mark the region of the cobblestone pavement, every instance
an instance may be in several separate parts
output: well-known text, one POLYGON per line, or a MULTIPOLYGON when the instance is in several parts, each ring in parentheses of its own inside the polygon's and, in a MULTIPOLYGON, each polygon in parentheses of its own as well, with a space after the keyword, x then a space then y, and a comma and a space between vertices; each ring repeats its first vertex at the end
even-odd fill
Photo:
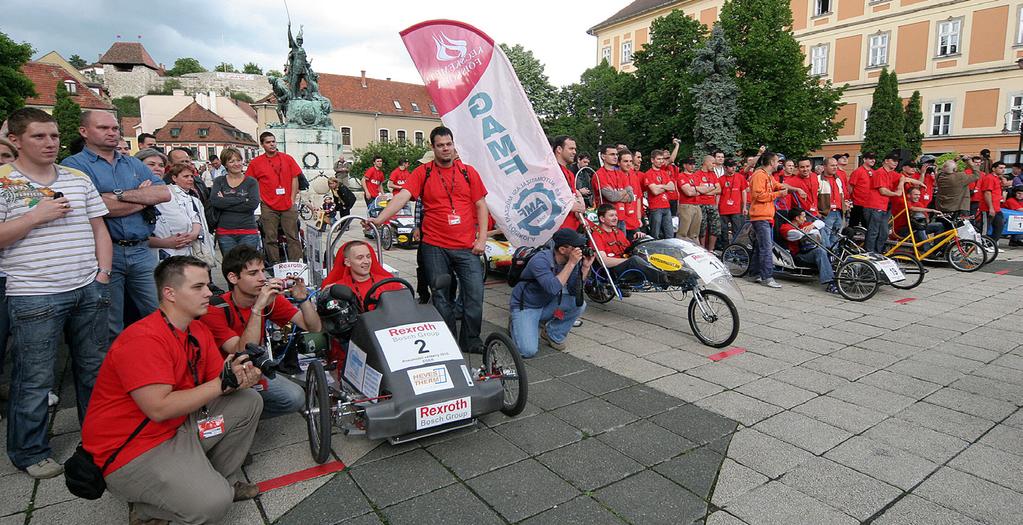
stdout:
MULTIPOLYGON (((700 345, 688 330, 684 307, 663 294, 640 295, 605 305, 589 305, 583 327, 572 330, 565 353, 545 349, 528 363, 530 405, 519 417, 487 416, 476 427, 399 446, 334 434, 334 452, 350 468, 271 491, 232 508, 229 523, 584 523, 827 524, 1023 523, 1023 282, 1023 250, 1005 250, 996 262, 970 275, 933 265, 921 286, 908 292, 885 288, 864 304, 825 294, 813 283, 783 281, 783 289, 771 290, 743 281, 742 327, 734 345, 746 351, 716 362, 707 357, 719 351, 700 345)), ((0 523, 118 523, 127 521, 126 506, 109 495, 93 503, 72 498, 60 478, 35 482, 3 461, 0 470, 0 523)), ((261 423, 247 477, 258 482, 314 466, 308 452, 304 422, 297 415, 261 423)), ((51 430, 58 461, 67 458, 79 440, 69 380, 65 380, 51 430)), ((509 287, 494 276, 486 289, 485 331, 506 325, 509 287)), ((391 250, 384 259, 407 277, 414 277, 414 251, 391 250)))

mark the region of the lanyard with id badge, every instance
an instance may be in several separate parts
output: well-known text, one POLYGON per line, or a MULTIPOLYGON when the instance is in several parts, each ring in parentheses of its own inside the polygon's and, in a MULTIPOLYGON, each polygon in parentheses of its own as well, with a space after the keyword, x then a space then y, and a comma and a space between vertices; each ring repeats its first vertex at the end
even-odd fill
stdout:
POLYGON ((451 186, 449 187, 446 183, 442 173, 439 178, 441 184, 448 196, 450 208, 450 212, 447 217, 447 221, 449 226, 459 225, 461 222, 461 218, 457 213, 453 201, 453 193, 456 184, 454 168, 452 166, 451 186))
MULTIPOLYGON (((223 414, 211 417, 207 407, 203 406, 200 410, 200 417, 197 422, 197 429, 200 440, 215 437, 223 434, 225 427, 223 414)), ((194 382, 194 387, 198 387, 200 383, 199 374, 199 367, 201 356, 201 349, 198 341, 191 333, 190 328, 186 333, 184 348, 186 356, 188 369, 194 382)), ((161 309, 161 315, 175 339, 177 338, 176 329, 161 309)))

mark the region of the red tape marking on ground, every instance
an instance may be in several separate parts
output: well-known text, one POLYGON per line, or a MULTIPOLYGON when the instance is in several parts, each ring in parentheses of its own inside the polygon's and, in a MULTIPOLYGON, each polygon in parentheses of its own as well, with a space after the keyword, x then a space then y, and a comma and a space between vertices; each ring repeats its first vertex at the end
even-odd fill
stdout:
POLYGON ((324 475, 344 470, 345 466, 341 461, 336 461, 320 465, 260 482, 257 484, 261 493, 267 492, 276 489, 324 475))
POLYGON ((915 300, 915 298, 904 298, 894 301, 894 302, 898 304, 905 304, 911 302, 915 300))
POLYGON ((1003 269, 1005 270, 1001 270, 994 272, 997 275, 1006 275, 1011 271, 1008 269, 1003 269))
POLYGON ((733 347, 725 351, 715 354, 709 356, 709 359, 716 362, 724 359, 731 356, 743 353, 747 350, 740 347, 733 347))

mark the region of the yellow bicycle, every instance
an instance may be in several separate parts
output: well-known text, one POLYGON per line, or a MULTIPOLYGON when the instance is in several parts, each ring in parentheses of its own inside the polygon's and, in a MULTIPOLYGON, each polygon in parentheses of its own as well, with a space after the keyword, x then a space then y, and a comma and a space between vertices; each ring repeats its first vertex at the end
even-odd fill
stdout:
POLYGON ((945 260, 955 269, 962 272, 974 272, 986 263, 986 254, 981 242, 981 235, 966 218, 939 213, 935 218, 944 225, 942 231, 918 240, 909 216, 909 207, 907 203, 901 211, 892 218, 893 224, 902 214, 906 216, 908 234, 895 241, 890 241, 886 244, 887 250, 885 255, 891 258, 894 254, 911 256, 918 260, 931 262, 945 260))

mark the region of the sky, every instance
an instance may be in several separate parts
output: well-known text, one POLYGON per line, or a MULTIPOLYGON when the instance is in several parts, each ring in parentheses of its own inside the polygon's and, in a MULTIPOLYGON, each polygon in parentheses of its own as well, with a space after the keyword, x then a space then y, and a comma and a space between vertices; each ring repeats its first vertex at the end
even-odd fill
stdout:
MULTIPOLYGON (((596 40, 585 31, 623 8, 631 0, 599 0, 558 2, 535 0, 504 2, 453 0, 445 2, 291 0, 287 4, 296 34, 300 25, 304 26, 304 46, 316 72, 358 76, 364 68, 368 77, 423 83, 397 33, 418 22, 431 19, 454 19, 472 24, 500 43, 520 44, 531 51, 546 67, 546 73, 555 87, 577 82, 582 71, 596 64, 596 40)), ((149 1, 73 0, 6 0, 0 30, 18 42, 29 42, 36 51, 35 58, 55 49, 66 58, 76 53, 91 64, 120 36, 122 41, 141 41, 155 61, 170 68, 177 57, 195 57, 210 70, 223 59, 239 69, 247 62, 254 62, 266 69, 282 70, 287 54, 287 14, 284 0, 149 1)))

